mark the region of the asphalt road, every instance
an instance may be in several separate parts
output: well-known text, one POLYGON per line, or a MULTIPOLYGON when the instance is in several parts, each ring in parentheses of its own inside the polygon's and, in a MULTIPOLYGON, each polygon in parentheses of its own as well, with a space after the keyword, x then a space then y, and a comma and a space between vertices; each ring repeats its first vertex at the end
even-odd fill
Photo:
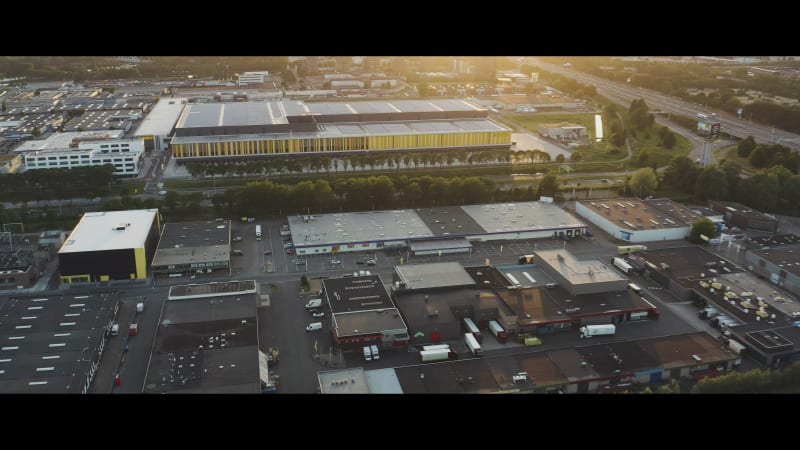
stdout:
POLYGON ((763 143, 780 143, 796 151, 800 150, 800 135, 735 117, 721 111, 712 110, 701 105, 689 103, 675 97, 668 96, 643 88, 610 81, 606 79, 590 75, 556 65, 545 63, 536 58, 528 58, 528 62, 539 66, 547 70, 596 86, 598 93, 616 100, 621 98, 627 106, 633 99, 644 98, 650 107, 673 113, 694 117, 699 113, 709 114, 716 113, 714 119, 722 125, 722 132, 742 138, 752 134, 757 141, 763 143))

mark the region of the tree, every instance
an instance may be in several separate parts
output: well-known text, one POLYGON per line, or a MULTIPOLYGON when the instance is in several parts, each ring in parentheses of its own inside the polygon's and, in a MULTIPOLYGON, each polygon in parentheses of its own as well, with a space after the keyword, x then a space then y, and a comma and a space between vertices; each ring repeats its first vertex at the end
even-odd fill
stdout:
POLYGON ((690 193, 695 184, 695 181, 701 169, 697 167, 696 163, 686 156, 677 156, 670 161, 669 165, 664 173, 664 183, 690 193))
POLYGON ((42 131, 40 127, 34 127, 31 133, 34 138, 38 138, 42 135, 42 131))
POLYGON ((752 135, 749 135, 737 145, 737 154, 741 157, 748 158, 753 150, 755 149, 756 143, 752 135))
POLYGON ((573 152, 570 156, 570 160, 576 162, 581 160, 581 153, 576 151, 577 152, 573 152))
POLYGON ((634 195, 638 195, 641 199, 654 193, 658 186, 658 179, 654 169, 647 167, 638 170, 632 174, 628 183, 628 187, 634 195))
POLYGON ((549 197, 555 197, 558 190, 558 186, 562 183, 556 175, 552 174, 548 174, 543 177, 538 186, 537 193, 538 198, 542 196, 549 197))
POLYGON ((728 189, 726 173, 713 165, 704 169, 697 178, 694 188, 694 194, 697 199, 704 200, 710 199, 719 200, 727 195, 728 189))
POLYGON ((1 108, 0 108, 2 112, 6 112, 7 110, 7 102, 5 101, 3 101, 2 104, 1 108))
POLYGON ((563 154, 560 154, 556 156, 556 162, 561 163, 565 162, 565 158, 563 154))
POLYGON ((704 235, 710 239, 715 237, 717 233, 717 229, 715 224, 710 220, 706 218, 701 218, 693 223, 691 232, 689 238, 690 242, 698 244, 702 243, 704 239, 701 239, 700 235, 704 235))
POLYGON ((670 149, 674 147, 677 142, 675 135, 672 131, 667 129, 667 133, 662 136, 662 144, 665 148, 670 149))

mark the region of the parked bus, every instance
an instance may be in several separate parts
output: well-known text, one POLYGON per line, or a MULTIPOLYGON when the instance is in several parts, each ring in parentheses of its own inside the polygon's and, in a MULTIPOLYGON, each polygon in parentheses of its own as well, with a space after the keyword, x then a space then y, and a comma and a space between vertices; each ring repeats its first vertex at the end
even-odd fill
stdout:
POLYGON ((256 238, 257 240, 261 240, 262 236, 262 229, 261 225, 256 225, 256 238))
POLYGON ((479 328, 475 324, 472 319, 466 317, 462 320, 462 324, 465 332, 473 334, 475 338, 479 343, 482 342, 482 337, 479 328))
POLYGON ((643 251, 647 250, 647 247, 643 245, 631 245, 627 246, 618 246, 618 253, 621 254, 627 254, 639 251, 643 251))

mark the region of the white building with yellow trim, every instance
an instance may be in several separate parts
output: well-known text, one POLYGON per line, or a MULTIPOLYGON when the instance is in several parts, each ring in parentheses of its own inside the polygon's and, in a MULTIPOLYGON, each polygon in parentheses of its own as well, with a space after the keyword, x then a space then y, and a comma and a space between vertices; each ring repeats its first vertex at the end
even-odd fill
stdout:
POLYGON ((61 282, 65 283, 139 279, 146 279, 149 263, 152 259, 159 240, 160 221, 157 209, 137 210, 85 213, 58 252, 61 282))

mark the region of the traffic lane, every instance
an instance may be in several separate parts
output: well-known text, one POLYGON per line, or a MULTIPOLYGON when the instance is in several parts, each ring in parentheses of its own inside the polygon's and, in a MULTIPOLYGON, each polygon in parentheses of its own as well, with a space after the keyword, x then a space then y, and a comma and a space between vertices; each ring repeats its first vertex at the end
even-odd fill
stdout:
POLYGON ((125 303, 131 305, 135 308, 135 304, 140 302, 144 303, 144 311, 136 314, 134 320, 138 325, 137 336, 127 336, 128 352, 124 355, 124 359, 119 372, 122 383, 114 389, 114 393, 141 393, 145 383, 151 353, 158 327, 159 321, 168 291, 162 288, 154 296, 153 294, 130 297, 124 300, 125 303))

